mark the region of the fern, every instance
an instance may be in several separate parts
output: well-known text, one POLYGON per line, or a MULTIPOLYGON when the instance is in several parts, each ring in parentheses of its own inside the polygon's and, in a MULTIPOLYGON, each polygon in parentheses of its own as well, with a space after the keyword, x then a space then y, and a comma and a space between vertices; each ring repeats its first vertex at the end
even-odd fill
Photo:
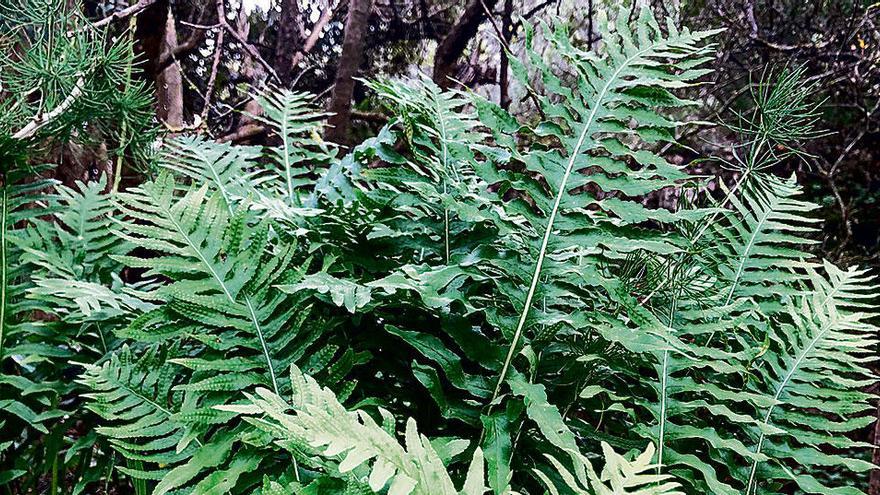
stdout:
MULTIPOLYGON (((295 283, 303 274, 291 265, 296 248, 274 236, 268 224, 244 202, 236 206, 226 203, 221 191, 211 192, 208 186, 180 188, 173 176, 165 172, 154 181, 119 195, 119 209, 127 220, 117 221, 116 236, 150 255, 117 255, 112 258, 136 268, 146 269, 145 278, 161 276, 167 281, 139 293, 142 298, 162 303, 154 308, 148 308, 117 334, 147 344, 158 342, 180 349, 170 355, 161 369, 169 369, 176 381, 161 395, 167 403, 165 415, 173 417, 174 431, 167 424, 161 432, 144 431, 142 444, 117 445, 125 458, 148 466, 123 471, 136 480, 157 480, 154 494, 186 486, 195 493, 225 485, 230 489, 241 474, 252 470, 261 461, 247 446, 235 446, 248 431, 235 430, 232 417, 211 407, 233 401, 241 391, 263 384, 281 392, 289 387, 274 371, 297 362, 336 382, 363 358, 348 350, 337 355, 338 346, 321 339, 323 332, 332 328, 332 321, 322 325, 302 298, 288 296, 274 286, 295 283), (170 447, 172 436, 180 441, 172 461, 154 455, 154 446, 170 447), (201 440, 203 447, 185 450, 201 440)), ((136 430, 148 420, 111 411, 107 417, 120 422, 105 433, 114 438, 121 431, 136 430)), ((105 378, 99 383, 93 378, 83 382, 111 395, 124 384, 105 378)), ((124 365, 106 365, 101 374, 127 378, 131 373, 124 365)), ((135 381, 159 385, 161 376, 149 375, 150 367, 145 365, 135 381)))
MULTIPOLYGON (((236 330, 227 336, 236 340, 225 344, 229 347, 246 345, 262 354, 263 368, 273 389, 278 390, 275 366, 269 352, 267 332, 276 333, 279 322, 270 320, 278 301, 264 308, 254 301, 265 294, 266 286, 279 274, 275 268, 285 269, 290 257, 290 248, 282 246, 274 263, 261 267, 248 262, 262 256, 267 242, 267 225, 252 227, 244 214, 232 218, 218 195, 208 196, 207 186, 189 189, 183 197, 175 198, 176 184, 173 176, 164 173, 156 182, 145 184, 140 190, 119 194, 121 211, 131 218, 148 220, 149 224, 125 223, 117 235, 137 246, 158 251, 164 255, 147 258, 126 256, 116 258, 130 266, 148 269, 147 276, 158 275, 172 277, 176 281, 159 289, 156 296, 171 302, 176 311, 200 323, 248 332, 248 337, 235 336, 236 330), (221 237, 212 236, 212 228, 224 233, 221 237), (216 320, 213 315, 223 314, 228 320, 216 320)), ((227 382, 230 386, 237 381, 231 379, 227 382)), ((239 376, 245 383, 251 379, 239 376)))
MULTIPOLYGON (((4 171, 0 191, 0 274, 0 359, 5 364, 0 387, 2 394, 0 423, 4 424, 4 433, 14 431, 15 425, 20 422, 43 433, 48 433, 44 421, 48 419, 39 415, 40 401, 58 394, 54 387, 42 385, 32 379, 13 372, 7 374, 6 364, 14 361, 15 355, 39 354, 39 349, 30 342, 31 327, 23 318, 32 305, 23 298, 31 283, 26 277, 28 266, 18 262, 22 254, 16 241, 21 232, 16 225, 33 219, 41 213, 42 209, 33 207, 33 203, 40 200, 51 201, 51 196, 46 197, 41 193, 53 183, 46 180, 26 182, 29 173, 42 171, 21 168, 4 171), (36 405, 30 399, 37 399, 36 405)), ((0 447, 0 452, 3 456, 3 469, 0 473, 0 478, 6 483, 26 473, 24 469, 10 468, 10 462, 14 457, 15 437, 4 434, 0 447)), ((17 369, 19 364, 12 364, 17 369)))
POLYGON ((417 225, 426 225, 431 217, 441 226, 434 231, 441 241, 442 249, 432 249, 442 253, 442 259, 448 264, 450 260, 450 250, 456 247, 452 238, 462 238, 467 225, 455 227, 456 216, 474 222, 480 220, 477 210, 478 205, 480 181, 474 174, 475 151, 479 150, 483 135, 476 130, 478 122, 475 115, 465 109, 469 102, 465 97, 452 92, 444 92, 432 82, 424 78, 415 84, 405 84, 391 81, 373 82, 368 85, 395 114, 412 154, 406 168, 398 167, 364 171, 364 178, 401 190, 403 197, 394 201, 404 207, 408 193, 416 196, 418 201, 409 203, 407 210, 413 213, 407 218, 417 225), (421 214, 420 209, 435 206, 438 211, 430 215, 421 214))
MULTIPOLYGON (((556 103, 545 97, 541 99, 546 114, 559 120, 533 129, 536 134, 555 137, 561 144, 561 150, 535 150, 522 158, 527 169, 539 174, 547 183, 551 194, 546 194, 539 188, 531 187, 527 190, 543 215, 530 218, 533 228, 540 233, 540 245, 534 253, 534 264, 528 287, 493 396, 498 395, 529 318, 542 278, 565 269, 547 261, 560 257, 560 250, 569 249, 578 237, 573 234, 591 223, 590 217, 580 218, 582 209, 592 201, 571 193, 591 182, 608 191, 616 190, 628 195, 644 194, 686 178, 686 174, 648 150, 639 149, 614 135, 625 133, 649 142, 670 138, 668 130, 674 124, 655 113, 658 106, 676 106, 687 104, 668 93, 667 88, 683 87, 707 72, 697 68, 712 48, 699 43, 718 31, 696 32, 680 31, 668 23, 669 37, 663 34, 649 10, 645 8, 641 12, 634 34, 625 23, 629 13, 621 10, 615 29, 608 28, 605 18, 599 19, 607 54, 602 58, 595 58, 573 46, 564 30, 548 33, 556 47, 575 72, 578 82, 578 93, 566 89, 561 80, 535 55, 532 60, 542 71, 546 86, 559 92, 566 103, 556 103), (630 158, 643 168, 633 173, 625 163, 630 158), (591 166, 600 168, 603 173, 585 174, 580 173, 591 166), (638 123, 633 129, 627 125, 632 119, 638 123), (619 177, 614 175, 624 171, 631 172, 619 177)), ((629 222, 649 219, 647 212, 618 201, 596 202, 629 222)))
MULTIPOLYGON (((124 243, 116 242, 110 231, 112 206, 103 181, 68 188, 45 180, 36 180, 23 186, 9 185, 6 206, 13 210, 7 217, 17 228, 5 231, 7 263, 14 285, 7 278, 6 307, 12 312, 4 319, 4 329, 9 329, 5 349, 14 364, 3 378, 3 408, 45 435, 45 441, 40 443, 20 441, 35 434, 25 430, 15 444, 17 449, 31 449, 29 454, 45 460, 36 465, 24 466, 24 450, 10 460, 34 473, 49 473, 67 469, 81 469, 81 474, 70 478, 70 492, 79 494, 102 476, 101 471, 87 473, 84 467, 94 463, 96 469, 109 464, 110 458, 92 455, 102 448, 96 435, 75 436, 71 433, 78 424, 88 424, 93 419, 69 401, 82 390, 72 382, 74 361, 98 361, 120 344, 112 332, 130 321, 132 312, 150 308, 149 304, 141 300, 135 287, 124 284, 117 275, 120 266, 109 258, 110 254, 127 249, 124 243)), ((23 490, 37 482, 37 476, 27 476, 20 481, 23 490)), ((10 180, 31 170, 24 168, 7 176, 10 180)))
POLYGON ((281 140, 281 145, 271 149, 269 154, 274 164, 274 168, 261 171, 261 182, 276 193, 268 198, 283 198, 289 206, 302 206, 304 199, 300 197, 302 187, 311 183, 308 174, 317 172, 322 167, 329 166, 335 162, 335 146, 320 139, 320 135, 324 125, 321 120, 326 114, 319 112, 311 102, 310 95, 281 89, 277 90, 264 89, 255 93, 254 98, 261 106, 263 114, 251 116, 270 127, 281 140))
MULTIPOLYGON (((366 83, 390 115, 387 125, 345 154, 319 137, 325 123, 312 95, 268 88, 254 92, 262 112, 252 117, 271 131, 264 147, 214 143, 200 137, 178 137, 162 143, 159 175, 125 192, 106 194, 104 181, 68 188, 37 179, 24 167, 6 172, 2 185, 0 348, 5 373, 0 380, 2 482, 13 492, 39 491, 42 479, 55 480, 49 491, 92 492, 97 482, 130 484, 137 494, 437 493, 441 494, 524 493, 658 494, 861 493, 852 483, 873 468, 852 432, 869 424, 872 349, 876 346, 876 281, 863 270, 838 268, 811 255, 815 206, 801 199, 796 180, 769 176, 769 166, 803 155, 800 141, 820 135, 800 70, 782 72, 752 86, 756 106, 729 128, 744 140, 729 165, 742 171, 736 183, 711 199, 703 181, 661 155, 688 119, 690 102, 672 93, 701 83, 716 31, 694 32, 658 23, 649 10, 619 10, 612 25, 600 15, 598 49, 583 50, 563 27, 526 28, 525 59, 509 58, 514 72, 540 110, 541 119, 524 123, 478 95, 440 89, 427 79, 366 83), (670 209, 649 207, 651 194, 678 199, 670 209)), ((51 128, 62 131, 83 120, 69 114, 51 128)), ((0 118, 0 128, 33 110, 22 99, 23 112, 0 118)), ((0 133, 0 155, 9 156, 13 139, 0 133)))
POLYGON ((862 493, 857 488, 833 487, 819 480, 809 472, 798 472, 799 469, 817 470, 826 465, 834 464, 858 471, 868 471, 874 466, 865 461, 824 453, 824 446, 839 448, 860 447, 858 443, 835 434, 859 429, 875 420, 872 416, 861 414, 871 409, 871 395, 853 391, 851 386, 873 383, 873 375, 866 365, 876 359, 869 350, 876 342, 877 327, 868 321, 876 314, 863 302, 877 286, 874 278, 859 270, 841 270, 826 262, 824 266, 827 280, 813 270, 809 271, 813 290, 807 295, 796 297, 786 306, 787 317, 780 319, 770 332, 770 347, 755 372, 758 378, 753 387, 773 398, 769 405, 759 410, 760 429, 751 431, 751 437, 756 438, 754 454, 767 456, 767 462, 757 457, 751 462, 746 481, 746 493, 757 493, 774 480, 794 480, 805 493, 862 493), (830 419, 817 422, 814 411, 818 411, 830 419), (786 467, 786 462, 795 462, 799 468, 792 470, 786 467))
MULTIPOLYGON (((726 229, 722 235, 728 238, 720 246, 726 246, 730 251, 725 253, 726 263, 721 266, 723 278, 729 286, 725 291, 724 305, 728 305, 738 297, 759 297, 767 292, 767 280, 774 281, 771 293, 778 295, 789 295, 799 279, 796 269, 803 266, 802 260, 809 258, 809 254, 799 249, 813 243, 804 236, 814 230, 810 226, 817 221, 807 216, 816 206, 794 198, 801 192, 792 179, 782 181, 772 177, 760 176, 751 188, 746 188, 741 199, 734 196, 729 199, 737 214, 731 229, 726 229)), ((772 313, 772 308, 764 306, 765 312, 772 313)))
POLYGON ((231 209, 252 193, 258 182, 248 180, 252 174, 248 171, 255 166, 255 160, 261 156, 261 148, 254 146, 234 146, 229 144, 209 142, 200 137, 181 137, 169 142, 161 157, 160 166, 174 172, 182 177, 187 177, 197 183, 211 183, 220 193, 226 206, 231 209))
POLYGON ((248 394, 250 405, 238 406, 217 406, 218 409, 245 414, 266 414, 267 420, 255 419, 251 420, 274 435, 276 442, 309 447, 322 456, 340 460, 337 467, 341 475, 363 468, 363 475, 372 491, 379 491, 387 486, 388 493, 411 494, 480 494, 485 492, 483 459, 479 448, 475 451, 462 489, 458 491, 435 449, 427 438, 419 434, 412 418, 407 421, 404 448, 393 436, 394 420, 387 411, 380 410, 383 417, 383 426, 378 426, 371 417, 362 411, 348 412, 329 389, 319 386, 316 381, 293 366, 290 371, 294 391, 290 405, 268 389, 257 389, 255 396, 248 394), (295 415, 286 414, 289 409, 296 411, 295 415))
MULTIPOLYGON (((602 449, 605 461, 605 465, 600 475, 596 474, 587 458, 578 452, 572 453, 571 458, 576 474, 572 474, 564 465, 554 458, 548 458, 558 471, 571 493, 579 494, 616 495, 634 494, 647 495, 683 495, 683 492, 677 491, 678 484, 670 480, 670 475, 647 474, 655 467, 650 463, 655 453, 653 444, 649 444, 648 448, 631 462, 613 451, 609 445, 603 442, 602 449)), ((550 479, 540 471, 535 471, 553 495, 560 493, 550 479)))

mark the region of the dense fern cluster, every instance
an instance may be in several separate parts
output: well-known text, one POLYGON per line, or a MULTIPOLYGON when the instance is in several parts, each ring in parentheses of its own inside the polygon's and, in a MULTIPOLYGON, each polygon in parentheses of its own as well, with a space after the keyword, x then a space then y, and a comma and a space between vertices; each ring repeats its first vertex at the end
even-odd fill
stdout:
POLYGON ((754 112, 741 118, 742 145, 734 152, 741 179, 714 197, 704 182, 659 153, 687 123, 690 102, 675 93, 699 82, 712 55, 711 32, 693 32, 657 22, 646 8, 630 26, 626 10, 601 23, 601 51, 585 51, 561 28, 542 26, 527 33, 551 41, 553 54, 511 61, 523 84, 540 75, 542 90, 530 88, 544 118, 525 124, 477 94, 441 90, 426 80, 369 82, 393 118, 378 134, 345 153, 320 139, 323 117, 306 94, 270 89, 254 94, 264 111, 258 117, 274 134, 267 148, 215 143, 200 137, 178 137, 164 144, 159 173, 138 186, 110 194, 100 181, 72 189, 33 178, 40 170, 6 171, 2 191, 2 333, 2 483, 14 491, 35 489, 46 472, 54 490, 93 494, 101 484, 130 484, 138 494, 301 493, 475 494, 492 493, 666 494, 861 493, 869 447, 847 434, 871 424, 868 363, 874 359, 876 282, 868 273, 815 259, 808 250, 815 220, 794 179, 778 179, 767 171, 813 134, 813 110, 791 71, 757 86, 754 112), (651 208, 642 198, 662 191, 679 199, 673 209, 651 208))

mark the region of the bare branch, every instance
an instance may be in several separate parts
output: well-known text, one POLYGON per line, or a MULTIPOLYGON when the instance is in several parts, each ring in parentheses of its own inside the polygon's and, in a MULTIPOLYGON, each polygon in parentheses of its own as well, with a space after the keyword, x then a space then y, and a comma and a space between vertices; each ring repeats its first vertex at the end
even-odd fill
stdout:
POLYGON ((335 7, 329 7, 323 11, 320 17, 313 27, 309 36, 303 44, 302 48, 295 53, 291 62, 291 67, 296 67, 314 47, 320 38, 325 27, 334 16, 347 2, 347 0, 340 0, 335 7))
POLYGON ((258 61, 268 72, 275 80, 280 82, 280 78, 274 68, 266 61, 262 58, 257 50, 235 29, 228 23, 225 10, 224 0, 217 0, 218 23, 236 39, 248 53, 251 57, 258 61))
POLYGON ((25 140, 34 136, 37 131, 48 124, 71 107, 82 94, 85 83, 85 78, 80 76, 69 95, 56 107, 49 112, 37 115, 26 125, 12 136, 15 140, 25 140))
POLYGON ((215 84, 224 43, 224 38, 225 30, 220 30, 217 35, 213 60, 210 74, 205 92, 204 103, 201 116, 204 123, 207 124, 207 119, 211 104, 211 100, 215 84))
MULTIPOLYGON (((138 2, 124 9, 117 11, 110 15, 92 23, 83 28, 100 28, 106 26, 114 22, 139 13, 148 7, 157 2, 157 0, 139 0, 138 2)), ((67 34, 71 34, 77 31, 72 31, 67 34)))

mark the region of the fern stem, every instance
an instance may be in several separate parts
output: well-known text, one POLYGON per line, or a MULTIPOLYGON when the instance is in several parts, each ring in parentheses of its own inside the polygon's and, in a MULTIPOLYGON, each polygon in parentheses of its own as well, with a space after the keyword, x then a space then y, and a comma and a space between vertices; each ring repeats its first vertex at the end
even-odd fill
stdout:
MULTIPOLYGON (((440 107, 438 98, 435 96, 434 101, 437 114, 437 118, 440 129, 442 155, 443 191, 443 200, 446 201, 448 193, 448 179, 449 175, 447 132, 445 121, 440 107)), ((450 258, 449 239, 449 214, 448 207, 444 206, 444 231, 445 261, 448 265, 450 258)))
POLYGON ((270 357, 265 339, 254 309, 249 296, 244 297, 253 325, 257 332, 268 368, 270 373, 273 389, 276 394, 279 394, 275 371, 270 357))
MULTIPOLYGON (((669 350, 665 349, 663 353, 660 388, 661 395, 660 400, 660 420, 658 439, 658 454, 657 475, 661 474, 663 465, 663 455, 665 438, 667 399, 668 366, 669 354, 669 350)), ((670 309, 668 326, 672 328, 674 324, 674 320, 677 303, 677 298, 673 298, 670 309)))
POLYGON ((549 216, 534 270, 523 308, 499 377, 490 402, 494 402, 498 395, 521 337, 524 326, 529 313, 534 295, 546 255, 547 248, 561 201, 567 189, 567 183, 573 170, 575 161, 591 130, 598 111, 604 103, 604 99, 624 68, 651 49, 645 48, 626 59, 609 78, 598 95, 588 117, 583 124, 583 128, 571 153, 555 197, 554 203, 549 216))
POLYGON ((444 222, 445 236, 444 234, 445 242, 445 260, 446 264, 449 264, 450 257, 449 238, 449 213, 447 208, 444 208, 444 222))
POLYGON ((2 218, 0 226, 0 359, 3 355, 3 338, 6 328, 6 288, 8 275, 6 271, 6 227, 9 198, 7 189, 10 184, 3 184, 3 205, 0 214, 2 218))
POLYGON ((281 133, 284 156, 284 161, 286 180, 289 199, 292 205, 294 202, 294 195, 291 170, 290 155, 287 120, 287 115, 281 120, 281 133))
POLYGON ((668 350, 664 350, 663 355, 661 373, 661 381, 660 385, 661 391, 659 427, 658 442, 658 456, 657 475, 661 474, 662 470, 665 429, 666 417, 666 404, 667 396, 666 392, 667 382, 667 376, 669 352, 668 350))
POLYGON ((53 456, 51 479, 51 484, 49 493, 52 495, 56 495, 58 492, 58 486, 59 482, 58 473, 58 467, 59 455, 57 451, 53 456))
POLYGON ((2 224, 0 224, 0 357, 2 357, 3 342, 6 324, 7 294, 7 232, 8 184, 4 184, 2 196, 2 210, 0 214, 2 224))

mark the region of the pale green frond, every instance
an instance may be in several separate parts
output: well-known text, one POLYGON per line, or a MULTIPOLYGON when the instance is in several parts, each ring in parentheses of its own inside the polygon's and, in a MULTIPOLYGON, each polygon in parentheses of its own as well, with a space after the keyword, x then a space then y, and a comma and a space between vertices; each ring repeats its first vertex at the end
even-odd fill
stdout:
MULTIPOLYGON (((317 454, 337 462, 339 473, 358 472, 366 478, 371 489, 375 491, 386 489, 389 494, 478 495, 486 492, 481 453, 476 451, 461 492, 455 488, 449 473, 429 440, 418 432, 413 419, 407 419, 403 444, 364 411, 348 411, 338 401, 334 393, 300 371, 296 366, 291 366, 293 393, 290 404, 269 390, 260 387, 253 396, 248 394, 251 406, 215 406, 221 410, 250 415, 264 415, 271 420, 266 429, 280 445, 290 444, 307 446, 317 454)), ((384 420, 389 422, 393 432, 393 418, 383 411, 384 420)), ((254 424, 261 428, 262 420, 255 419, 254 424)))
MULTIPOLYGON (((579 452, 572 452, 570 458, 577 474, 572 474, 566 466, 553 457, 547 456, 550 462, 558 472, 570 493, 586 495, 590 494, 603 495, 685 495, 679 490, 680 486, 670 475, 659 475, 654 473, 656 466, 652 462, 656 452, 653 444, 649 444, 645 451, 632 460, 617 454, 607 443, 601 442, 604 464, 601 474, 597 475, 589 460, 579 452)), ((561 493, 546 474, 536 470, 536 475, 540 478, 552 493, 561 493)))

